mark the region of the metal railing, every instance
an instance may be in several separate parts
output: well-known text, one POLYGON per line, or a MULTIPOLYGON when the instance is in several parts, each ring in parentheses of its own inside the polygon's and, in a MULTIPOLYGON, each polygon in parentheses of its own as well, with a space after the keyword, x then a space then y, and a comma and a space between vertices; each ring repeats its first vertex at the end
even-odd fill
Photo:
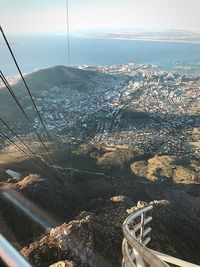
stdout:
POLYGON ((31 266, 21 255, 3 236, 4 235, 0 234, 0 258, 7 266, 12 267, 31 267, 31 266))
POLYGON ((144 267, 148 266, 157 267, 169 267, 168 263, 178 266, 183 267, 200 267, 200 266, 192 263, 187 262, 165 254, 147 248, 146 246, 152 239, 147 235, 152 231, 151 227, 147 227, 147 224, 152 221, 152 217, 145 215, 148 211, 152 210, 153 206, 149 206, 142 209, 132 214, 124 221, 123 225, 123 229, 124 239, 122 245, 122 250, 123 256, 122 267, 144 267), (135 222, 139 219, 140 221, 139 223, 135 222))
MULTIPOLYGON (((122 264, 123 267, 145 267, 149 266, 156 267, 170 267, 167 263, 182 267, 200 267, 199 265, 193 264, 176 258, 147 248, 146 246, 152 239, 148 236, 152 229, 147 224, 152 221, 152 217, 145 214, 149 211, 152 210, 153 206, 149 206, 132 214, 125 220, 123 224, 123 228, 124 238, 122 246, 123 259, 122 264)), ((7 266, 12 267, 32 267, 11 244, 0 234, 0 258, 7 266)))
POLYGON ((195 264, 179 259, 174 257, 157 251, 151 249, 152 252, 158 257, 164 261, 168 263, 170 263, 177 266, 184 267, 198 267, 200 266, 195 264))
POLYGON ((151 228, 146 226, 152 219, 152 217, 145 217, 146 213, 151 210, 154 206, 149 206, 145 208, 138 211, 131 215, 124 221, 123 226, 123 230, 124 238, 122 246, 123 259, 122 264, 123 267, 133 267, 137 266, 139 267, 143 267, 147 265, 155 267, 164 267, 169 266, 153 254, 150 250, 145 247, 150 241, 152 239, 147 235, 151 232, 151 228), (140 222, 136 224, 136 219, 140 218, 140 222))

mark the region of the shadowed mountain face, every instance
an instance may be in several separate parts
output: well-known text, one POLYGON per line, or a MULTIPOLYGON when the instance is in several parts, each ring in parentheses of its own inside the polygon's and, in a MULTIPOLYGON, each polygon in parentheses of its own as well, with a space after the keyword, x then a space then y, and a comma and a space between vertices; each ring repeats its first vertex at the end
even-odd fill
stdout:
MULTIPOLYGON (((78 90, 87 90, 89 86, 86 86, 93 83, 94 76, 95 74, 94 72, 86 71, 76 68, 70 68, 63 66, 56 66, 50 68, 44 69, 40 69, 32 73, 24 75, 26 81, 28 85, 33 92, 37 92, 38 90, 47 89, 50 87, 65 85, 69 85, 67 84, 73 85, 74 89, 78 90)), ((14 84, 13 89, 16 90, 22 90, 24 86, 23 82, 20 78, 16 78, 16 80, 12 83, 14 84)), ((21 94, 23 93, 22 91, 21 94)))
MULTIPOLYGON (((199 184, 181 184, 150 182, 141 178, 132 177, 124 179, 116 178, 112 181, 112 187, 108 178, 103 180, 95 179, 91 180, 89 185, 90 189, 85 188, 85 196, 81 191, 80 182, 84 187, 88 181, 81 182, 75 179, 75 174, 64 202, 63 204, 64 195, 62 191, 62 186, 58 192, 50 180, 51 188, 46 182, 41 180, 37 175, 31 175, 8 187, 8 183, 4 188, 4 192, 12 188, 28 199, 32 200, 36 207, 41 207, 46 219, 46 214, 53 212, 54 216, 48 217, 55 219, 55 210, 66 216, 71 212, 82 210, 80 214, 71 221, 63 219, 61 224, 51 224, 57 227, 46 234, 43 228, 32 220, 22 212, 17 209, 13 210, 13 206, 1 197, 1 215, 4 220, 9 226, 9 231, 6 235, 18 248, 26 246, 22 251, 23 255, 35 266, 47 266, 60 260, 69 260, 74 262, 74 266, 85 266, 85 262, 89 260, 101 260, 109 265, 102 265, 116 267, 121 266, 121 243, 123 238, 122 229, 122 224, 125 218, 131 213, 138 209, 150 204, 154 205, 153 214, 151 248, 158 250, 189 261, 199 263, 198 250, 199 252, 199 242, 198 237, 200 232, 199 223, 199 209, 200 197, 199 184), (106 187, 110 187, 110 193, 106 196, 105 191, 106 187), (75 201, 80 195, 79 203, 75 201), (76 255, 78 247, 80 254, 76 255), (70 201, 74 203, 70 208, 70 201), (95 187, 98 192, 94 193, 95 187), (99 195, 102 198, 95 198, 99 195), (87 257, 83 256, 87 252, 87 257)), ((0 224, 4 222, 0 219, 0 224)))
MULTIPOLYGON (((66 86, 67 88, 69 85, 75 90, 86 91, 91 90, 91 89, 95 84, 95 74, 94 72, 86 71, 80 69, 74 68, 70 68, 63 66, 58 66, 46 69, 41 69, 25 76, 26 81, 33 93, 34 94, 40 93, 41 90, 46 90, 52 87, 66 86)), ((21 80, 16 84, 15 88, 22 88, 23 84, 21 80)))
MULTIPOLYGON (((95 79, 95 73, 74 68, 69 68, 62 66, 57 66, 51 68, 45 69, 41 69, 37 71, 30 74, 25 75, 25 79, 30 91, 34 97, 38 97, 41 95, 41 91, 56 87, 61 87, 65 90, 77 90, 83 92, 87 92, 95 87, 96 83, 95 79)), ((0 110, 1 116, 11 121, 15 121, 17 119, 22 117, 20 112, 11 96, 8 91, 4 86, 0 91, 0 97, 1 101, 0 110)), ((24 84, 20 78, 16 78, 13 83, 12 88, 19 99, 23 107, 31 106, 31 101, 25 88, 24 84)))

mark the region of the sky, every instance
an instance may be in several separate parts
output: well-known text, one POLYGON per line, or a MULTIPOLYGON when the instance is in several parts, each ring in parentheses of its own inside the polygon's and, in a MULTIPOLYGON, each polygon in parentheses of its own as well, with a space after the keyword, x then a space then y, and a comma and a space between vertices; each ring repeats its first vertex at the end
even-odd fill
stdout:
MULTIPOLYGON (((112 28, 151 29, 176 29, 200 31, 200 18, 199 14, 200 6, 200 0, 69 0, 69 12, 70 32, 85 30, 92 28, 97 29, 104 28, 108 29, 112 28)), ((4 30, 8 33, 22 34, 23 33, 61 33, 66 31, 67 12, 66 9, 66 0, 0 0, 0 22, 4 30)))

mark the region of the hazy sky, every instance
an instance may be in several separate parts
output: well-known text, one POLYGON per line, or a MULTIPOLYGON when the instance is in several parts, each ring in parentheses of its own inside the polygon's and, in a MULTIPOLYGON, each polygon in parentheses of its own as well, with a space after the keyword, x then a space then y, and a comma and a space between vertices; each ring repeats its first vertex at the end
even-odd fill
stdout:
MULTIPOLYGON (((172 28, 179 29, 187 29, 200 31, 200 17, 199 13, 200 7, 200 0, 69 0, 69 4, 70 26, 71 32, 81 28, 133 28, 168 29, 172 28)), ((66 29, 66 0, 0 0, 0 23, 7 33, 45 32, 49 33, 60 32, 64 32, 66 29)))

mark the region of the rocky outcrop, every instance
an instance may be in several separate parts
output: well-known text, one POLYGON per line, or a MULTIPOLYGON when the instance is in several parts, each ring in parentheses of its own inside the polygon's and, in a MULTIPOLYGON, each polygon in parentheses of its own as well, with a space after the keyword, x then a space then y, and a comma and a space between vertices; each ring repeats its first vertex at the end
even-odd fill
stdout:
POLYGON ((188 172, 198 170, 197 160, 189 160, 167 156, 156 156, 141 161, 137 161, 138 165, 132 165, 134 171, 138 170, 140 173, 120 178, 107 176, 95 178, 91 176, 89 181, 85 178, 89 175, 81 177, 81 183, 75 173, 69 184, 68 192, 63 205, 63 200, 66 192, 63 187, 54 188, 54 180, 46 181, 37 175, 31 175, 14 183, 8 183, 4 185, 4 190, 13 189, 48 213, 49 210, 56 214, 58 210, 67 217, 67 207, 68 203, 75 213, 80 215, 61 219, 62 223, 47 229, 41 229, 18 210, 1 201, 1 211, 2 215, 12 231, 23 246, 22 253, 34 266, 45 267, 60 261, 72 262, 74 267, 91 266, 111 266, 116 267, 121 266, 122 255, 121 246, 123 238, 122 223, 129 214, 149 204, 153 205, 152 239, 150 247, 159 251, 199 264, 199 242, 200 228, 199 224, 200 216, 200 186, 197 181, 193 181, 189 178, 182 181, 176 181, 174 172, 185 168, 188 172), (162 179, 149 179, 155 175, 157 168, 161 168, 159 174, 174 182, 164 183, 162 179), (109 192, 104 193, 109 187, 109 192), (170 176, 173 170, 173 177, 170 176))
POLYGON ((177 200, 173 204, 168 200, 157 200, 149 202, 139 201, 135 206, 126 196, 116 196, 106 201, 96 201, 96 208, 90 212, 83 212, 68 224, 65 223, 57 228, 52 229, 50 233, 41 239, 22 250, 22 254, 35 266, 48 266, 60 260, 65 260, 72 261, 75 266, 111 266, 116 267, 121 265, 122 254, 121 253, 121 245, 123 237, 122 230, 122 224, 125 218, 131 213, 150 204, 154 206, 152 213, 153 219, 152 226, 153 230, 151 235, 152 239, 150 247, 159 251, 170 254, 183 259, 199 263, 198 258, 199 241, 198 237, 200 233, 200 229, 199 222, 200 214, 197 207, 200 203, 200 199, 192 198, 185 193, 174 190, 171 192, 166 192, 166 196, 177 200))
POLYGON ((76 266, 96 266, 103 267, 116 266, 120 266, 121 262, 121 246, 122 234, 121 229, 123 220, 126 218, 127 214, 126 210, 127 200, 125 197, 119 196, 106 201, 98 200, 95 203, 97 209, 92 212, 83 212, 73 220, 67 224, 66 223, 56 228, 51 230, 50 234, 44 237, 37 242, 23 249, 22 254, 30 260, 34 264, 37 266, 47 266, 52 263, 58 261, 58 253, 54 253, 55 256, 48 258, 48 256, 52 250, 59 251, 60 259, 65 260, 71 260, 76 262, 76 266), (44 247, 48 247, 48 252, 43 250, 44 247), (37 262, 34 259, 38 257, 37 262))

